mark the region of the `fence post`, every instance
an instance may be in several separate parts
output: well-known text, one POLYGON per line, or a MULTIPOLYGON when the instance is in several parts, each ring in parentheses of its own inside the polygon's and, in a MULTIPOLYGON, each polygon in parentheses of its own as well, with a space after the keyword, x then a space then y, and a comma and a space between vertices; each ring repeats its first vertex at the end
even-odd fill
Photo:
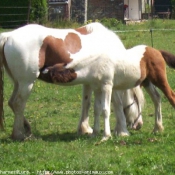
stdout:
POLYGON ((85 10, 84 19, 84 23, 88 22, 87 21, 87 12, 88 4, 88 0, 85 0, 85 10))

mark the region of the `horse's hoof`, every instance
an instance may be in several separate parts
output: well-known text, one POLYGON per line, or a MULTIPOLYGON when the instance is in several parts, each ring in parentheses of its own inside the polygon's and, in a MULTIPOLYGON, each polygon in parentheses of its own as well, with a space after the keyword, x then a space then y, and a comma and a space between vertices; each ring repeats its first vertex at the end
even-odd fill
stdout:
POLYGON ((36 140, 36 137, 34 135, 30 134, 29 136, 25 137, 24 141, 35 140, 36 140))
POLYGON ((97 136, 99 132, 94 132, 94 131, 90 134, 88 135, 92 138, 98 137, 97 136))
POLYGON ((13 132, 11 136, 12 140, 17 141, 24 141, 25 137, 25 135, 24 135, 20 133, 21 134, 15 134, 13 132))
POLYGON ((27 136, 27 137, 31 135, 31 128, 29 123, 24 117, 24 124, 25 136, 27 136))
POLYGON ((110 134, 109 136, 105 136, 98 142, 94 144, 97 145, 98 145, 105 142, 110 139, 112 139, 112 136, 110 134))
POLYGON ((93 129, 88 125, 90 124, 86 124, 82 123, 78 128, 78 129, 77 131, 79 135, 83 135, 86 134, 91 135, 93 133, 93 129))
POLYGON ((91 135, 93 133, 93 129, 91 127, 85 128, 81 128, 83 127, 77 129, 79 130, 77 131, 79 135, 86 135, 84 134, 91 135))
POLYGON ((117 135, 121 137, 123 137, 130 136, 129 132, 118 132, 117 135))
POLYGON ((102 137, 101 142, 104 142, 110 139, 111 138, 113 137, 110 135, 106 135, 108 136, 103 136, 103 139, 102 137))
POLYGON ((164 131, 164 127, 161 125, 156 125, 153 130, 153 133, 163 132, 164 131))
POLYGON ((117 136, 123 136, 121 137, 125 136, 129 136, 130 134, 128 130, 123 130, 125 131, 115 129, 114 131, 114 135, 117 136))

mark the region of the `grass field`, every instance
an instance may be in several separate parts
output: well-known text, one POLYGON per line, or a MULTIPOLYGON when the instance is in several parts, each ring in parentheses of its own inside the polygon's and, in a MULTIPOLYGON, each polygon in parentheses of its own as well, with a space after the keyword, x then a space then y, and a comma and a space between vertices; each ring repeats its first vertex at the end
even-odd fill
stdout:
MULTIPOLYGON (((148 96, 145 92, 146 103, 143 112, 143 116, 144 124, 141 130, 137 131, 130 130, 131 136, 127 137, 114 137, 110 140, 99 145, 95 145, 102 138, 103 126, 103 120, 101 120, 101 135, 95 138, 90 138, 87 136, 78 136, 76 131, 81 109, 81 85, 69 87, 57 86, 37 81, 34 87, 26 107, 25 115, 31 123, 33 137, 23 142, 15 142, 10 139, 10 135, 12 131, 13 119, 13 114, 7 103, 12 91, 13 87, 8 78, 5 76, 4 88, 5 92, 4 102, 5 124, 6 130, 0 133, 0 174, 50 174, 76 174, 104 174, 127 175, 171 175, 175 174, 175 160, 174 156, 175 144, 175 112, 162 93, 162 105, 163 123, 165 128, 164 133, 152 134, 152 130, 154 125, 154 108, 153 104, 148 96)), ((156 20, 151 22, 129 26, 120 26, 112 30, 127 31, 129 32, 119 32, 117 33, 121 38, 124 44, 128 48, 140 44, 152 45, 151 40, 150 28, 157 29, 165 28, 170 29, 175 29, 175 21, 156 20), (149 31, 130 31, 131 30, 140 30, 145 29, 149 31)), ((175 31, 159 30, 153 30, 153 43, 155 48, 169 51, 175 54, 175 31)), ((175 74, 175 70, 167 68, 167 73, 169 82, 173 90, 175 90, 175 85, 174 80, 175 74)), ((111 117, 111 128, 114 129, 115 120, 112 112, 111 117)), ((92 126, 93 120, 93 109, 90 110, 90 121, 92 126)))

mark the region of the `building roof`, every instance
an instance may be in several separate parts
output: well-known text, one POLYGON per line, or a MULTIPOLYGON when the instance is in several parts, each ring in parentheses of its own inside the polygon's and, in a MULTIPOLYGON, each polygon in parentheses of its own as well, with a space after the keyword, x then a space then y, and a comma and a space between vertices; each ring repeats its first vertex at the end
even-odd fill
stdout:
POLYGON ((68 0, 48 0, 48 2, 68 2, 68 0))
POLYGON ((53 4, 68 4, 69 2, 69 0, 48 0, 48 2, 50 5, 53 4))

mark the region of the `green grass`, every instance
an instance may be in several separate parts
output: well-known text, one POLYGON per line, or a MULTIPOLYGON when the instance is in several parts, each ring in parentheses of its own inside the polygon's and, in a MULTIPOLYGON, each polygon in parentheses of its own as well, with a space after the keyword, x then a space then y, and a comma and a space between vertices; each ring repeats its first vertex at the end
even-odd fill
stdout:
MULTIPOLYGON (((26 118, 30 121, 33 133, 33 137, 23 142, 15 142, 10 139, 10 135, 12 131, 13 119, 13 114, 7 103, 12 91, 13 86, 5 75, 5 90, 4 105, 5 113, 6 131, 0 133, 0 174, 5 174, 5 171, 14 171, 19 170, 25 174, 30 173, 35 175, 45 171, 55 171, 55 174, 65 173, 69 171, 73 174, 89 173, 84 171, 100 171, 104 174, 108 171, 112 171, 113 174, 122 175, 171 175, 175 174, 174 148, 175 146, 175 112, 166 99, 162 94, 162 105, 163 123, 165 128, 164 133, 152 134, 152 130, 154 125, 154 107, 149 97, 145 92, 146 103, 143 112, 143 117, 144 123, 143 128, 139 131, 134 131, 130 130, 131 137, 113 137, 113 139, 99 145, 95 144, 101 139, 103 131, 103 122, 101 119, 101 134, 96 138, 90 138, 87 136, 77 136, 76 131, 81 109, 81 85, 69 87, 59 86, 44 83, 40 81, 36 82, 26 107, 25 114, 26 118)), ((175 36, 174 31, 153 31, 154 48, 163 49, 175 53, 175 36)), ((126 33, 118 33, 127 48, 131 47, 138 44, 144 44, 151 45, 150 36, 150 32, 128 32, 126 33)), ((175 90, 175 82, 174 84, 175 71, 168 68, 167 73, 169 82, 173 90, 175 90)), ((112 112, 111 119, 111 128, 114 129, 115 120, 112 112)), ((172 29, 175 21, 166 21, 167 25, 172 29)), ((93 124, 93 108, 90 111, 90 123, 93 124)), ((141 29, 140 24, 131 26, 134 30, 141 29)), ((157 21, 157 28, 161 27, 159 21, 157 21)), ((147 26, 149 29, 148 24, 144 24, 143 30, 147 26)), ((162 25, 162 28, 166 26, 162 25)), ((127 26, 123 26, 125 29, 127 26)), ((18 172, 13 174, 19 174, 18 172)))

